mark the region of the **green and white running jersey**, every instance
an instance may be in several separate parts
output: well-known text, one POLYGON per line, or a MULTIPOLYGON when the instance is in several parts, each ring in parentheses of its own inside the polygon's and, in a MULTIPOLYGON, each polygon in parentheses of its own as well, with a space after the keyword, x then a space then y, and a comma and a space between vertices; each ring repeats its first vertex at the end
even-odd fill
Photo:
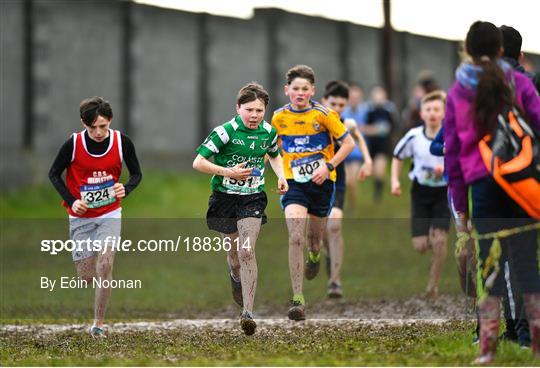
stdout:
POLYGON ((264 158, 267 153, 271 158, 279 155, 276 129, 263 120, 256 129, 250 129, 245 126, 238 114, 235 118, 215 128, 201 145, 196 150, 199 154, 207 159, 214 156, 214 164, 224 167, 232 167, 247 161, 246 168, 253 168, 252 175, 245 180, 239 180, 232 178, 215 175, 211 178, 212 189, 221 192, 244 195, 258 193, 264 191, 264 171, 265 167, 264 158))

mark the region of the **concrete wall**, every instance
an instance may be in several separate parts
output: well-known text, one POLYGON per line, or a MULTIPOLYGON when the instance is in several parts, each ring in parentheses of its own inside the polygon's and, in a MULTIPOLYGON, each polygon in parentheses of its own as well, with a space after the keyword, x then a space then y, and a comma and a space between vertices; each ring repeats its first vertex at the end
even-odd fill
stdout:
MULTIPOLYGON (((35 20, 34 44, 36 55, 33 71, 36 85, 34 107, 34 147, 37 152, 49 153, 59 148, 72 132, 83 129, 79 120, 79 102, 84 98, 96 95, 103 96, 109 100, 117 114, 122 110, 121 77, 121 40, 122 28, 118 26, 121 22, 120 2, 53 0, 55 1, 37 1, 34 8, 35 20)), ((123 118, 119 116, 114 121, 114 126, 121 127, 123 118)))
POLYGON ((23 99, 24 98, 23 71, 25 57, 24 50, 21 46, 24 38, 23 19, 23 2, 14 1, 0 1, 0 74, 2 86, 0 90, 0 106, 1 114, 0 125, 1 129, 0 140, 1 150, 19 148, 23 146, 23 110, 25 106, 23 99))
POLYGON ((349 35, 348 37, 350 44, 349 48, 350 52, 349 57, 350 80, 361 84, 366 91, 372 86, 381 82, 379 55, 379 42, 380 34, 378 29, 348 24, 348 31, 349 35))
POLYGON ((198 138, 196 126, 198 110, 197 91, 197 73, 201 72, 197 65, 197 15, 147 6, 133 6, 133 41, 131 53, 133 60, 133 79, 132 134, 142 160, 145 153, 150 154, 157 151, 166 151, 172 156, 193 148, 198 138))
POLYGON ((338 58, 338 32, 337 23, 329 20, 288 13, 284 13, 279 22, 277 32, 278 47, 276 51, 278 57, 277 64, 279 72, 279 81, 280 91, 277 95, 276 100, 280 106, 288 102, 282 87, 285 83, 285 73, 291 67, 297 64, 306 64, 314 68, 318 88, 316 98, 319 99, 327 81, 338 78, 340 74, 340 62, 338 58))
MULTIPOLYGON (((314 68, 319 99, 327 81, 340 78, 358 82, 366 89, 382 81, 379 44, 381 33, 378 29, 290 13, 275 9, 258 9, 252 19, 245 20, 170 10, 121 1, 81 0, 2 0, 0 4, 1 89, 0 94, 0 153, 1 190, 46 179, 46 173, 60 146, 72 132, 81 130, 77 107, 81 99, 95 95, 105 96, 111 103, 115 114, 114 127, 128 133, 135 143, 144 167, 189 167, 194 149, 212 128, 234 116, 236 93, 241 86, 253 80, 262 83, 271 93, 271 101, 266 117, 270 120, 273 109, 288 102, 283 93, 286 71, 295 64, 307 64, 314 68), (31 34, 31 42, 25 43, 25 34, 31 34), (27 19, 32 20, 30 29, 26 28, 27 19), (30 18, 25 11, 30 4, 30 18)), ((403 33, 395 33, 394 100, 402 108, 419 72, 424 69, 432 70, 444 88, 450 85, 458 62, 457 43, 403 33)), ((540 55, 530 58, 540 70, 540 55)))
POLYGON ((0 87, 0 188, 15 187, 21 183, 30 183, 34 176, 28 166, 28 161, 24 159, 24 140, 23 136, 24 130, 24 110, 31 108, 24 102, 24 76, 25 51, 23 47, 25 34, 23 22, 24 16, 24 3, 12 0, 10 1, 0 1, 0 76, 1 80, 0 87))
POLYGON ((247 21, 222 17, 209 17, 207 25, 208 49, 208 101, 204 101, 205 108, 209 109, 208 120, 208 127, 212 128, 230 119, 236 114, 235 107, 237 91, 244 85, 254 80, 265 86, 267 85, 267 72, 268 65, 266 54, 267 37, 266 32, 266 25, 262 19, 256 18, 247 21))

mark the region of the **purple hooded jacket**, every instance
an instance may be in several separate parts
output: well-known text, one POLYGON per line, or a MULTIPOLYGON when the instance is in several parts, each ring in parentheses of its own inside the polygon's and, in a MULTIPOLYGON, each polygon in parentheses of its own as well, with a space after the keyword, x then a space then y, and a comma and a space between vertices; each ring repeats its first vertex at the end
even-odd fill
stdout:
MULTIPOLYGON (((489 174, 483 163, 478 146, 478 135, 473 116, 473 103, 476 92, 476 86, 478 82, 478 75, 482 71, 480 67, 471 64, 463 63, 456 72, 456 80, 448 91, 444 124, 444 138, 446 151, 445 156, 445 168, 448 175, 450 192, 455 209, 459 212, 468 213, 467 198, 467 188, 470 183, 485 177, 489 174)), ((533 129, 540 133, 540 99, 534 86, 527 76, 513 71, 509 65, 501 61, 499 63, 508 79, 514 78, 516 97, 516 101, 525 113, 533 129)))

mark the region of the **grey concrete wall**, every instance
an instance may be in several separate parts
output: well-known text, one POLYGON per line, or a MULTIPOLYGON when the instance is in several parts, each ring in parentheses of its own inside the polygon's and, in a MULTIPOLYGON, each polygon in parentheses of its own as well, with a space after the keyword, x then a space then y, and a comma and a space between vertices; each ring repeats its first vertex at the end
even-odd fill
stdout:
POLYGON ((0 98, 0 188, 15 187, 21 183, 27 183, 32 181, 33 175, 29 168, 28 155, 23 153, 24 110, 28 107, 24 100, 24 91, 23 78, 25 57, 24 42, 23 15, 23 3, 15 0, 0 1, 0 98))
POLYGON ((79 115, 79 103, 84 98, 96 95, 104 97, 110 101, 116 116, 112 126, 118 128, 122 126, 122 117, 121 72, 121 22, 120 3, 88 0, 82 1, 55 0, 53 1, 36 1, 34 10, 36 22, 34 35, 35 41, 36 58, 33 71, 36 85, 35 116, 35 151, 49 153, 58 149, 72 132, 82 130, 79 115))
POLYGON ((197 122, 197 75, 198 71, 196 52, 197 31, 195 14, 144 6, 134 6, 133 11, 133 21, 134 27, 132 51, 133 63, 133 79, 132 134, 141 158, 144 159, 145 154, 161 154, 174 155, 193 148, 198 138, 196 126, 197 122))
MULTIPOLYGON (((236 114, 235 107, 237 91, 244 85, 252 81, 257 81, 267 88, 267 70, 268 66, 266 56, 267 35, 264 20, 257 18, 246 21, 222 17, 209 17, 207 27, 208 45, 208 72, 207 70, 209 99, 203 103, 209 108, 208 120, 208 126, 212 128, 228 120, 236 114)), ((270 120, 272 112, 268 112, 265 118, 270 120)))
POLYGON ((458 51, 456 42, 403 33, 401 38, 402 42, 401 45, 402 49, 397 60, 402 64, 402 73, 404 76, 404 87, 410 89, 414 84, 418 73, 423 70, 430 70, 434 73, 442 88, 447 89, 454 79, 454 72, 458 58, 458 51))
POLYGON ((349 58, 350 80, 359 83, 363 88, 367 90, 373 85, 381 83, 379 55, 379 43, 380 33, 378 29, 348 24, 348 38, 350 42, 349 53, 349 58))
MULTIPOLYGON (((1 0, 0 5, 1 88, 0 93, 1 189, 35 181, 45 181, 48 168, 60 146, 72 132, 80 130, 78 103, 85 97, 101 94, 111 102, 115 115, 113 128, 128 127, 144 167, 188 167, 203 134, 234 115, 236 91, 251 79, 261 83, 270 91, 271 103, 266 118, 271 119, 272 109, 289 102, 283 92, 286 71, 295 64, 307 64, 315 69, 318 100, 327 81, 348 75, 349 81, 357 81, 367 89, 382 80, 379 46, 381 31, 373 28, 290 13, 275 9, 258 9, 252 19, 245 20, 169 10, 132 3, 129 8, 124 1, 80 0, 34 0, 32 91, 35 98, 32 106, 25 101, 24 66, 26 59, 24 44, 24 2, 16 0, 1 0), (24 148, 24 108, 33 114, 32 145, 29 150, 24 148), (130 14, 131 29, 124 22, 126 14, 130 14)), ((400 107, 404 105, 419 72, 425 69, 433 71, 444 89, 450 85, 458 62, 457 43, 397 32, 394 38, 396 60, 393 66, 395 75, 394 100, 400 107)), ((530 55, 530 59, 540 71, 540 55, 530 55)))
POLYGON ((15 0, 0 1, 0 75, 2 87, 0 89, 0 125, 1 129, 0 140, 0 146, 3 150, 18 148, 22 147, 23 141, 23 111, 25 104, 23 100, 24 95, 23 76, 24 53, 23 42, 24 33, 23 26, 23 3, 15 0))
MULTIPOLYGON (((315 98, 320 99, 325 83, 340 76, 340 66, 338 42, 338 31, 337 22, 290 13, 284 13, 279 20, 279 26, 277 30, 278 49, 276 51, 278 56, 277 63, 277 69, 279 73, 279 86, 285 85, 285 74, 288 69, 297 64, 307 64, 315 70, 317 91, 315 98)), ((279 105, 287 104, 288 100, 283 93, 283 89, 279 92, 275 99, 279 105)))

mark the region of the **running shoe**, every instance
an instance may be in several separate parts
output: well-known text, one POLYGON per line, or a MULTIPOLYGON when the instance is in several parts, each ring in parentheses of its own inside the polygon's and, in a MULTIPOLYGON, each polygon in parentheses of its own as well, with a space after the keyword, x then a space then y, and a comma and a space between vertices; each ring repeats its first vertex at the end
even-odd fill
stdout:
POLYGON ((432 301, 436 300, 438 297, 438 287, 428 287, 424 295, 425 299, 432 301))
POLYGON ((229 274, 231 282, 231 286, 233 299, 240 307, 244 307, 243 306, 242 285, 240 280, 236 281, 233 277, 232 274, 229 274))
POLYGON ((319 271, 320 265, 320 259, 316 261, 312 261, 311 257, 308 256, 308 258, 305 265, 305 275, 306 279, 310 280, 314 279, 317 275, 319 271))
POLYGON ((472 364, 475 365, 483 365, 492 363, 495 357, 495 354, 491 352, 489 352, 485 354, 478 357, 474 360, 472 364))
POLYGON ((245 335, 249 336, 254 334, 256 329, 256 324, 252 316, 248 311, 244 311, 241 315, 240 319, 240 323, 241 327, 245 334, 245 335))
POLYGON ((101 328, 96 326, 91 326, 88 331, 92 338, 106 338, 105 332, 104 329, 101 328))
POLYGON ((335 282, 331 282, 328 286, 328 290, 327 293, 329 298, 341 298, 343 295, 341 285, 335 282))
POLYGON ((288 317, 290 320, 299 321, 305 320, 305 310, 304 312, 305 307, 300 301, 292 300, 291 303, 292 305, 288 312, 288 317))

